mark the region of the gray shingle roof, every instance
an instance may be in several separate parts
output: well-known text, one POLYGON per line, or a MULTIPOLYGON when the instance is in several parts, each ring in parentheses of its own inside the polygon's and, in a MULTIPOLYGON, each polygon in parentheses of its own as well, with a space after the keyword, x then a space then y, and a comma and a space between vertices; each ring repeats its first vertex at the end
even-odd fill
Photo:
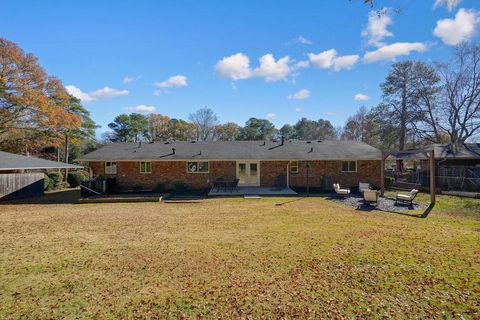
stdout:
POLYGON ((33 157, 29 157, 6 152, 0 151, 0 171, 12 170, 37 169, 48 169, 67 168, 71 169, 82 168, 81 166, 52 161, 33 157))
POLYGON ((144 143, 140 146, 136 143, 116 143, 107 145, 82 157, 79 161, 138 160, 158 161, 181 160, 307 160, 381 160, 381 151, 364 143, 355 141, 290 141, 286 140, 283 145, 279 142, 263 141, 229 141, 199 142, 177 141, 168 143, 162 142, 144 143), (174 155, 172 148, 176 149, 174 155))
POLYGON ((398 152, 398 153, 393 152, 392 157, 405 160, 410 159, 427 159, 426 155, 425 155, 420 152, 434 150, 435 158, 438 159, 480 159, 480 143, 466 143, 460 144, 431 144, 426 146, 422 148, 398 152))
POLYGON ((435 154, 435 158, 442 158, 440 159, 446 158, 450 159, 454 158, 463 159, 480 159, 480 143, 466 143, 464 144, 436 144, 429 146, 431 148, 433 145, 435 154))

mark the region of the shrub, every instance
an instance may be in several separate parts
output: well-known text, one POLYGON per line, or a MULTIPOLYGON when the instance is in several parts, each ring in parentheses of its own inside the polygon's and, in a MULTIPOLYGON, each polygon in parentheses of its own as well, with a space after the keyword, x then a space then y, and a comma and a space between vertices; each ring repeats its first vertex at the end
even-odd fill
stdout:
POLYGON ((174 192, 177 193, 183 193, 187 191, 188 189, 187 185, 182 182, 177 182, 175 183, 174 184, 174 192))
POLYGON ((67 181, 70 187, 73 188, 79 187, 81 184, 81 182, 87 180, 87 178, 82 172, 78 171, 74 172, 69 172, 67 177, 67 181))
POLYGON ((134 185, 132 189, 133 192, 136 193, 142 192, 143 188, 141 185, 134 185))
POLYGON ((63 180, 63 174, 59 171, 53 171, 48 174, 48 176, 52 181, 53 186, 52 189, 55 189, 60 188, 63 180))
POLYGON ((165 184, 163 183, 157 183, 157 184, 153 190, 154 192, 159 193, 166 193, 167 189, 165 184))
POLYGON ((51 180, 47 174, 44 174, 44 190, 52 190, 54 187, 53 182, 52 178, 51 180))

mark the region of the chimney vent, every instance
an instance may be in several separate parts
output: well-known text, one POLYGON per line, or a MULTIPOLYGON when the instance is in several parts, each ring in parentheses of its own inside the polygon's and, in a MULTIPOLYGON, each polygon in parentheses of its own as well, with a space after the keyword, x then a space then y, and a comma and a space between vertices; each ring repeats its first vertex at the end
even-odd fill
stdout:
POLYGON ((284 145, 284 142, 285 138, 282 134, 281 139, 281 145, 284 145))
POLYGON ((142 144, 142 143, 143 142, 139 141, 138 147, 141 148, 142 144))
POLYGON ((176 154, 176 149, 174 148, 172 148, 172 154, 176 154))

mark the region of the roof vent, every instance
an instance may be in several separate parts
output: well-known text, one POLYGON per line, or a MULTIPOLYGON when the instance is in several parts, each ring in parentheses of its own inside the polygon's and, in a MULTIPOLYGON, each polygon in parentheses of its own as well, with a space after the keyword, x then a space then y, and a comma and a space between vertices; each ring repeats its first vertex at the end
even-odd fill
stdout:
POLYGON ((312 147, 308 153, 312 153, 313 151, 313 147, 312 147))
POLYGON ((176 149, 174 148, 172 148, 172 154, 175 155, 176 153, 176 149))
POLYGON ((306 141, 307 144, 310 144, 312 142, 310 141, 306 141))
POLYGON ((194 140, 192 140, 191 143, 196 143, 196 141, 194 140))
POLYGON ((165 141, 164 144, 170 144, 170 142, 169 141, 165 141))
POLYGON ((320 143, 323 141, 321 140, 316 141, 319 143, 320 143))

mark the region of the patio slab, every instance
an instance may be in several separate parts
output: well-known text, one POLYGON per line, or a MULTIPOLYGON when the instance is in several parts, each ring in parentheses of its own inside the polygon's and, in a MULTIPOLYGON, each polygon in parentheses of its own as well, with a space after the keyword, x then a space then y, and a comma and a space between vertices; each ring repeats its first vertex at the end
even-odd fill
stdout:
POLYGON ((208 196, 238 196, 253 195, 276 196, 294 196, 299 194, 293 190, 289 188, 285 188, 281 189, 265 187, 239 187, 233 190, 229 189, 225 190, 213 188, 209 191, 208 196))

